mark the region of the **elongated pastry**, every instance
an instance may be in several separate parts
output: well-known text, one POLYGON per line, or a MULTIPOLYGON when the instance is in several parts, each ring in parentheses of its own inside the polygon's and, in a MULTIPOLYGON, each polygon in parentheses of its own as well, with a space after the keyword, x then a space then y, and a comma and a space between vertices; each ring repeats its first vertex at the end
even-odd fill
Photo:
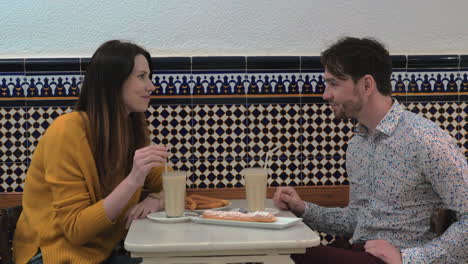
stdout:
POLYGON ((186 196, 185 202, 185 208, 188 210, 198 210, 209 209, 218 208, 226 206, 230 204, 231 203, 227 200, 220 199, 207 196, 194 194, 193 194, 186 196))
POLYGON ((187 197, 189 197, 196 201, 198 203, 203 203, 218 202, 222 202, 223 204, 223 206, 225 206, 229 204, 229 201, 221 199, 211 197, 197 194, 192 194, 187 197))
POLYGON ((186 203, 185 208, 192 211, 196 209, 197 208, 197 204, 192 198, 188 197, 186 197, 185 201, 186 203))
POLYGON ((198 203, 196 209, 209 209, 222 207, 224 204, 220 201, 218 202, 216 202, 198 203))
POLYGON ((207 210, 203 212, 202 217, 208 219, 229 220, 236 221, 259 222, 276 222, 276 217, 272 214, 268 212, 264 212, 260 211, 251 213, 246 213, 227 211, 221 211, 207 210))

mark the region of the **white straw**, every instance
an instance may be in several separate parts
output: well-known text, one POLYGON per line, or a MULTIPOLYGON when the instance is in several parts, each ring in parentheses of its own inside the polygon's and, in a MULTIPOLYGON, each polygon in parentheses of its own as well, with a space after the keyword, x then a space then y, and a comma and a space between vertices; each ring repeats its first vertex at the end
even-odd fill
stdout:
POLYGON ((268 151, 266 155, 264 166, 264 169, 267 169, 268 167, 268 165, 270 161, 270 157, 274 155, 273 154, 279 149, 279 146, 278 146, 273 149, 268 151))
POLYGON ((264 166, 264 169, 267 169, 267 165, 269 161, 269 156, 270 152, 268 151, 266 155, 264 166))
POLYGON ((166 158, 165 169, 165 174, 169 173, 168 172, 168 158, 166 158))

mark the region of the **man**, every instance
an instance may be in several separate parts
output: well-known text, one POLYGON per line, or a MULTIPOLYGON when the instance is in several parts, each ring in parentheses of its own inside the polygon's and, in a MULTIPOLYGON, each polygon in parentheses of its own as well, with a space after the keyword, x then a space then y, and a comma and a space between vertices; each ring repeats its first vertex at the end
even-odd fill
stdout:
POLYGON ((350 204, 343 208, 327 208, 303 201, 292 187, 279 187, 274 196, 275 203, 279 208, 288 209, 300 217, 313 229, 340 236, 351 237, 348 249, 322 246, 308 249, 306 254, 292 256, 296 263, 319 263, 323 259, 330 263, 468 263, 467 249, 468 241, 468 168, 466 159, 451 137, 434 123, 404 109, 400 103, 391 97, 391 59, 387 50, 377 40, 346 37, 340 40, 322 53, 321 61, 325 68, 326 87, 323 97, 329 103, 337 118, 355 118, 358 122, 355 136, 350 140, 347 152, 347 170, 350 182, 350 204), (454 223, 439 237, 430 231, 430 217, 436 208, 447 208, 458 212, 458 221, 454 223))

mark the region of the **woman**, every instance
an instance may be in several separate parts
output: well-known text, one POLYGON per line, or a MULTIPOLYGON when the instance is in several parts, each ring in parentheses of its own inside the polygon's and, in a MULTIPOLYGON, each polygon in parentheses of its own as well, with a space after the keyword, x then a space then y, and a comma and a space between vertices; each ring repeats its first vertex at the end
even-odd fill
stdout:
POLYGON ((156 192, 161 190, 163 166, 169 154, 167 148, 150 144, 149 133, 143 111, 147 109, 154 86, 151 80, 151 58, 148 52, 134 44, 114 40, 107 42, 100 46, 93 56, 87 70, 79 99, 74 112, 58 117, 48 129, 41 139, 35 151, 27 174, 23 197, 23 211, 17 224, 13 246, 16 263, 26 263, 32 259, 50 263, 98 263, 109 262, 110 255, 114 255, 116 247, 124 238, 128 227, 132 219, 144 217, 148 213, 160 209, 161 202, 150 197, 137 205, 143 186, 156 192))

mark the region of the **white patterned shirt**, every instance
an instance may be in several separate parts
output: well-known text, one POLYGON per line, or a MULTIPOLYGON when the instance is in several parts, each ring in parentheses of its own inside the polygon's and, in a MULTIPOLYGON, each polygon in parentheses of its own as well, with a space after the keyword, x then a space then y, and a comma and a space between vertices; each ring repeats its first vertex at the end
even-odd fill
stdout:
POLYGON ((328 208, 309 203, 303 215, 304 222, 312 228, 324 232, 336 235, 352 237, 351 241, 358 242, 369 240, 382 239, 401 249, 404 263, 468 263, 468 167, 466 158, 451 136, 431 121, 404 109, 395 99, 393 105, 379 124, 374 133, 369 134, 364 126, 358 125, 355 136, 350 140, 347 152, 346 163, 350 184, 350 202, 346 208, 328 208), (436 208, 447 208, 457 212, 458 221, 454 223, 438 238, 430 229, 430 217, 436 208))

